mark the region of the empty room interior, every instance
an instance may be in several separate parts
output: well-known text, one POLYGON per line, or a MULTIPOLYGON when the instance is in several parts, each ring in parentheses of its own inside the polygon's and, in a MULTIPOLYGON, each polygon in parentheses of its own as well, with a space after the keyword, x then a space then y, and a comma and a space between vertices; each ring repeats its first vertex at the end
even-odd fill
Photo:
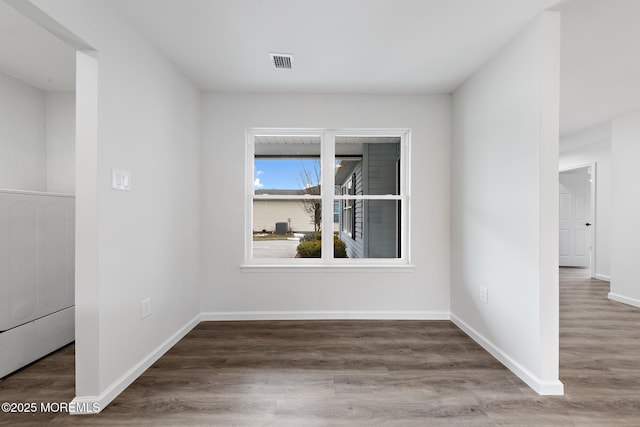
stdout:
POLYGON ((0 402, 0 425, 18 423, 208 425, 640 425, 640 270, 640 184, 634 163, 640 156, 640 2, 633 0, 332 0, 317 2, 289 0, 0 0, 0 402))

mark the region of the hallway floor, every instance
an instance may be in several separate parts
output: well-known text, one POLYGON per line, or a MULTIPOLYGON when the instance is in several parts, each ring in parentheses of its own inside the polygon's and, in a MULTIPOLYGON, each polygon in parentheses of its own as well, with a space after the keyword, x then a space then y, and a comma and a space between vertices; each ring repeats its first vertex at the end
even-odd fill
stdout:
MULTIPOLYGON (((0 414, 0 424, 9 425, 50 422, 68 425, 307 425, 552 426, 640 426, 640 309, 607 300, 608 283, 589 279, 584 270, 561 269, 561 379, 565 385, 565 397, 540 397, 448 321, 314 321, 202 322, 97 416, 72 416, 62 413, 0 414)), ((73 397, 73 344, 0 381, 0 402, 69 402, 73 397)))

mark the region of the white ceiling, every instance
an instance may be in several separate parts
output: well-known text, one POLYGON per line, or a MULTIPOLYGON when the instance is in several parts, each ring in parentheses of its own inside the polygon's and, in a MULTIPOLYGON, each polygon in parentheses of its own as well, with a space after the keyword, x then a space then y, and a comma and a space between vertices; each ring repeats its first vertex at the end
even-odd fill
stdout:
POLYGON ((265 93, 270 92, 341 93, 450 93, 540 12, 559 0, 223 0, 120 0, 119 4, 126 14, 204 91, 265 93), (275 70, 270 63, 269 52, 294 53, 294 70, 275 70))
MULTIPOLYGON (((426 0, 188 0, 112 0, 188 76, 204 91, 258 93, 450 93, 542 10, 559 4, 563 12, 561 75, 561 134, 566 135, 603 122, 640 106, 640 0, 426 0), (294 53, 294 70, 276 70, 270 65, 269 52, 294 53)), ((72 49, 0 1, 0 70, 44 90, 73 90, 75 57, 72 49)))
POLYGON ((0 0, 0 72, 4 73, 45 91, 70 91, 75 90, 75 51, 57 38, 16 11, 0 0))
POLYGON ((569 134, 611 119, 621 114, 640 108, 640 0, 576 0, 562 6, 561 97, 560 130, 563 135, 569 134))

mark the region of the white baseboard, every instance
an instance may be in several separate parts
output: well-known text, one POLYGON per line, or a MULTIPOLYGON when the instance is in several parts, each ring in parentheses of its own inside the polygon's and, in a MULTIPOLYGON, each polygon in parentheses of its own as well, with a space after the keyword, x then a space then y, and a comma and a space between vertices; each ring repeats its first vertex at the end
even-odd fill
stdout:
POLYGON ((610 276, 601 274, 596 274, 595 273, 594 278, 602 281, 611 282, 611 280, 610 276))
POLYGON ((558 380, 552 381, 543 381, 515 360, 508 355, 493 343, 487 339, 477 331, 452 313, 451 316, 451 321, 464 332, 480 345, 494 357, 540 395, 564 395, 564 387, 562 382, 558 380))
POLYGON ((629 305, 640 308, 640 300, 628 297, 613 293, 609 292, 607 297, 611 300, 629 305))
POLYGON ((208 312, 202 313, 202 321, 232 321, 265 320, 450 320, 449 312, 442 311, 246 311, 244 312, 208 312))
POLYGON ((197 315, 164 342, 135 365, 108 387, 104 392, 97 396, 76 396, 68 407, 71 414, 92 414, 99 413, 154 363, 181 339, 200 323, 201 319, 201 315, 197 315))

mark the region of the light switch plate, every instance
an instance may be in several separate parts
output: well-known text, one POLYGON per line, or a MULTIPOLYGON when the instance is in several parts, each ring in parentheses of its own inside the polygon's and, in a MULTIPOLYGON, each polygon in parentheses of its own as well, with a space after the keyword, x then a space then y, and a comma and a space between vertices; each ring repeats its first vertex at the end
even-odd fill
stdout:
POLYGON ((480 287, 480 301, 486 304, 488 303, 488 288, 484 287, 480 287))
POLYGON ((147 298, 141 301, 141 319, 143 319, 151 315, 151 298, 147 298))
POLYGON ((115 189, 125 191, 131 191, 131 176, 130 172, 116 169, 112 169, 112 188, 115 189))

